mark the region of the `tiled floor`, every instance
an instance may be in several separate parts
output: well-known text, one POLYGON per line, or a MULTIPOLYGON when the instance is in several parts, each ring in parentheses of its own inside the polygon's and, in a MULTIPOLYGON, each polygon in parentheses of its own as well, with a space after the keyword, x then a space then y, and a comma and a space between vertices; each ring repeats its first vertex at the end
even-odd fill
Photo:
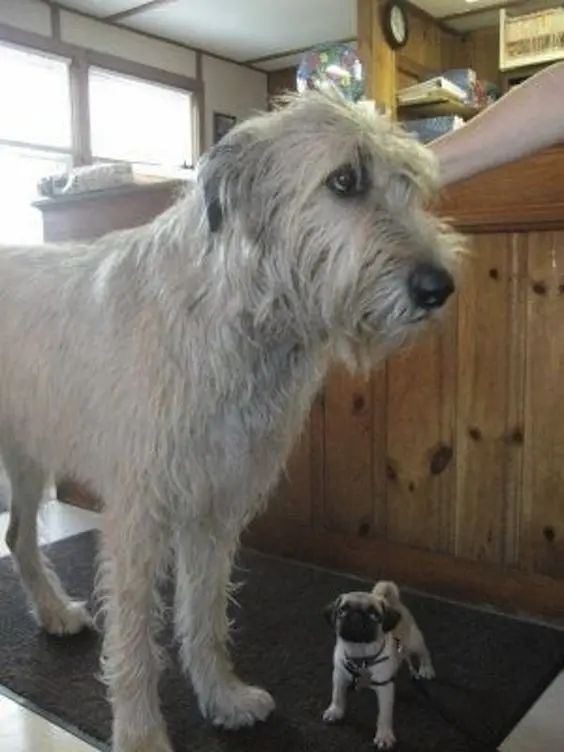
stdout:
POLYGON ((562 752, 564 748, 564 672, 562 672, 548 688, 504 742, 499 752, 562 752))
MULTIPOLYGON (((0 752, 95 752, 95 748, 68 732, 62 729, 6 696, 0 695, 0 752)), ((564 752, 564 672, 557 678, 503 743, 499 752, 564 752)), ((49 500, 43 507, 41 513, 40 532, 42 541, 48 543, 97 527, 97 514, 65 505, 55 500, 49 500)), ((7 524, 7 513, 0 514, 0 557, 6 554, 4 535, 7 524)))
MULTIPOLYGON (((48 721, 31 710, 8 697, 2 695, 0 689, 0 752, 95 752, 96 748, 83 741, 71 733, 48 721)), ((96 527, 98 519, 97 514, 73 507, 50 499, 41 507, 39 522, 40 539, 42 543, 50 543, 96 527)), ((0 557, 8 553, 4 539, 8 521, 8 514, 4 513, 0 515, 0 557)))
MULTIPOLYGON (((61 503, 56 500, 50 500, 41 506, 39 516, 39 533, 41 544, 48 544, 96 527, 98 517, 96 513, 61 503)), ((5 534, 8 522, 8 513, 0 514, 0 557, 9 554, 5 541, 5 534)), ((1 746, 0 752, 3 752, 1 746)))
POLYGON ((47 721, 40 716, 6 697, 0 696, 0 752, 92 752, 95 748, 84 742, 72 734, 47 721))

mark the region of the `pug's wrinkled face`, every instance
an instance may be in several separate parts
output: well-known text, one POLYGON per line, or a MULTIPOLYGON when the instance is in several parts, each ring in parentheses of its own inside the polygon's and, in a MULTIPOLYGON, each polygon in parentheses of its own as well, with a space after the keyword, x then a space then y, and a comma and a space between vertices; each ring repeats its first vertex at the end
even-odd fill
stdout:
POLYGON ((333 627, 337 636, 346 642, 359 643, 370 643, 378 641, 383 634, 394 629, 400 619, 400 615, 396 610, 389 607, 383 600, 365 592, 353 592, 342 594, 325 608, 325 615, 327 620, 333 627))

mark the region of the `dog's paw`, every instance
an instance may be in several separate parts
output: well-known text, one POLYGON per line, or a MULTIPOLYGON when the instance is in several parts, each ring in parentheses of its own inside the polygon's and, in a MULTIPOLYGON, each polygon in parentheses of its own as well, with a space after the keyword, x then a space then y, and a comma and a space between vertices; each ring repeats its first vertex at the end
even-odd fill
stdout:
POLYGON ((275 708, 275 703, 271 695, 261 688, 240 683, 233 688, 227 689, 221 692, 210 705, 210 709, 207 714, 214 726, 230 729, 237 729, 251 726, 258 722, 265 721, 275 708))
POLYGON ((131 729, 121 732, 114 730, 114 735, 112 748, 112 752, 173 752, 166 730, 163 726, 156 729, 141 736, 131 733, 131 729))
POLYGON ((39 609, 37 615, 38 621, 45 631, 52 635, 60 636, 76 634, 86 628, 93 628, 93 624, 92 619, 85 606, 85 602, 73 601, 66 603, 58 603, 52 607, 39 609))
POLYGON ((419 666, 418 672, 416 670, 415 676, 417 679, 430 680, 434 679, 436 675, 433 665, 430 663, 424 663, 419 666))
POLYGON ((396 739, 392 729, 384 729, 378 731, 374 739, 374 744, 378 750, 388 750, 393 748, 396 743, 396 739))
POLYGON ((338 707, 334 705, 330 705, 323 714, 323 722, 330 724, 336 723, 342 720, 344 716, 344 709, 338 707))

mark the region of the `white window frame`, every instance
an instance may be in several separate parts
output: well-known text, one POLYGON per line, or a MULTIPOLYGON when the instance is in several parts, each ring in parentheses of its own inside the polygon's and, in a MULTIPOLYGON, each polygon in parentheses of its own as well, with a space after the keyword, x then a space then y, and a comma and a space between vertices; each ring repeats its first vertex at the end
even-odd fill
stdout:
MULTIPOLYGON (((113 69, 103 68, 99 66, 89 65, 87 70, 88 86, 90 88, 90 75, 93 70, 125 79, 144 84, 165 88, 171 91, 189 95, 189 103, 186 105, 191 108, 189 115, 189 119, 192 132, 190 135, 190 165, 186 162, 182 165, 176 165, 174 169, 179 176, 184 169, 188 174, 188 171, 193 169, 195 162, 196 145, 194 141, 195 134, 194 121, 195 110, 194 103, 194 93, 190 90, 173 86, 168 83, 159 82, 126 73, 119 72, 113 69)), ((142 169, 159 174, 162 163, 158 162, 139 162, 133 161, 132 164, 137 165, 142 169)), ((122 162, 124 160, 107 156, 102 154, 94 154, 90 143, 91 157, 92 163, 99 162, 122 162)), ((88 139, 92 139, 92 122, 89 116, 88 139)), ((162 165, 166 168, 172 169, 172 166, 162 165)))
POLYGON ((81 50, 80 56, 71 63, 71 102, 76 113, 76 123, 73 122, 73 133, 76 137, 77 164, 94 164, 90 139, 89 88, 88 80, 90 67, 103 69, 109 72, 147 82, 187 92, 191 95, 192 156, 194 165, 201 154, 203 141, 203 85, 201 81, 160 70, 138 63, 95 52, 81 50))
MULTIPOLYGON (((0 138, 0 146, 7 147, 29 151, 34 151, 42 154, 49 153, 56 155, 66 155, 71 158, 71 163, 74 164, 74 156, 72 143, 73 137, 73 133, 72 114, 71 116, 71 144, 67 147, 63 147, 24 141, 0 138)), ((69 88, 70 86, 72 61, 70 57, 13 43, 4 39, 0 38, 0 44, 5 47, 9 47, 26 53, 56 60, 67 64, 69 77, 69 88)), ((72 98, 69 90, 69 103, 72 111, 72 98)))
MULTIPOLYGON (((69 72, 72 146, 70 151, 42 145, 41 150, 60 154, 70 153, 73 166, 93 164, 91 149, 88 92, 88 70, 90 66, 104 69, 115 73, 189 92, 191 96, 192 110, 191 117, 193 162, 196 163, 203 150, 204 138, 204 89, 201 72, 202 65, 200 52, 196 52, 197 74, 195 78, 173 73, 115 56, 83 48, 52 38, 0 24, 0 43, 13 46, 32 53, 50 55, 69 62, 69 72)), ((27 143, 14 142, 4 144, 25 148, 29 148, 27 143)), ((36 144, 31 147, 39 148, 36 144)))
MULTIPOLYGON (((57 24, 53 28, 53 37, 48 37, 0 23, 0 43, 31 53, 55 57, 69 62, 69 93, 71 112, 71 149, 42 144, 30 144, 26 142, 4 140, 0 142, 5 147, 40 153, 67 158, 69 167, 93 164, 90 141, 88 71, 90 66, 102 68, 120 75, 128 75, 149 82, 187 91, 191 94, 192 154, 194 165, 201 155, 205 141, 204 132, 204 88, 202 72, 202 53, 196 50, 196 78, 189 77, 165 71, 161 69, 63 42, 57 32, 57 24)), ((191 178, 191 169, 179 169, 170 174, 159 167, 155 171, 156 176, 166 178, 191 178)), ((145 171, 151 169, 144 165, 145 171)))

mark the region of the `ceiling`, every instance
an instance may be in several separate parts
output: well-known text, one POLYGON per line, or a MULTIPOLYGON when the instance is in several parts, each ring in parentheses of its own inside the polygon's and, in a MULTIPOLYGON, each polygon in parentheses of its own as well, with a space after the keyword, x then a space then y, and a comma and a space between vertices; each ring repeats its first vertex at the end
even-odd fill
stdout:
MULTIPOLYGON (((116 23, 128 28, 145 32, 201 49, 241 62, 249 63, 264 70, 278 69, 295 63, 300 57, 299 52, 321 42, 353 39, 356 35, 356 0, 60 0, 52 0, 52 3, 116 23)), ((497 23, 500 0, 412 0, 416 5, 455 29, 465 31, 497 23)))

